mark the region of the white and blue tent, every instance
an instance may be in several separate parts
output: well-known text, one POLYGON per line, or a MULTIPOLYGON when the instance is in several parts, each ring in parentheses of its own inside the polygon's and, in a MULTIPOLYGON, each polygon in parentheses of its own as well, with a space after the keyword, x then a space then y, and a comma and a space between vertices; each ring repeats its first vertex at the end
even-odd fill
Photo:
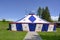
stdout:
POLYGON ((42 31, 48 31, 49 32, 57 30, 56 29, 56 27, 54 23, 51 24, 51 23, 44 20, 33 14, 28 14, 30 15, 27 15, 23 18, 15 22, 9 24, 9 29, 13 31, 39 31, 37 32, 42 31))

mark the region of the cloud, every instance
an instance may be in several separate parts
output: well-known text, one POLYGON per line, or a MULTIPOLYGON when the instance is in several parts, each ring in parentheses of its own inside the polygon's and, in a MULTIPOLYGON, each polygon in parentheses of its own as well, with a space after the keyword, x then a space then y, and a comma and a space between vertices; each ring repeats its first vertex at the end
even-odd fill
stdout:
POLYGON ((35 10, 30 11, 33 12, 35 13, 35 10))
POLYGON ((51 19, 54 20, 58 20, 58 17, 60 16, 51 16, 51 19))

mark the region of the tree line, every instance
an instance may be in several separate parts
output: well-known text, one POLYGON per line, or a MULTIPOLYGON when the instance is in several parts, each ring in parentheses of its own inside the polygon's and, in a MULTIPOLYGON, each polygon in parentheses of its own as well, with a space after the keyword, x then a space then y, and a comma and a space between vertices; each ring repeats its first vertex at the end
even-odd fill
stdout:
MULTIPOLYGON (((39 7, 37 11, 37 16, 38 16, 43 19, 50 22, 54 22, 53 21, 51 18, 50 12, 48 7, 47 6, 44 8, 39 7)), ((60 14, 58 20, 59 22, 60 20, 60 14)))

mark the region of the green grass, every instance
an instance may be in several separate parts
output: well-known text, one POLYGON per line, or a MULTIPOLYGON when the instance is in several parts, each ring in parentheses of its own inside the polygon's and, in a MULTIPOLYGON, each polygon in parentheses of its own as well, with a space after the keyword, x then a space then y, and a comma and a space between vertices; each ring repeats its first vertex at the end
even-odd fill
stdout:
POLYGON ((0 21, 0 32, 2 30, 6 30, 9 26, 9 22, 4 22, 0 21))
POLYGON ((60 28, 58 28, 57 27, 56 32, 38 32, 38 33, 41 37, 43 40, 60 40, 60 28))
POLYGON ((25 36, 27 32, 15 31, 10 31, 6 29, 9 27, 9 22, 0 22, 0 40, 23 40, 23 39, 25 36))

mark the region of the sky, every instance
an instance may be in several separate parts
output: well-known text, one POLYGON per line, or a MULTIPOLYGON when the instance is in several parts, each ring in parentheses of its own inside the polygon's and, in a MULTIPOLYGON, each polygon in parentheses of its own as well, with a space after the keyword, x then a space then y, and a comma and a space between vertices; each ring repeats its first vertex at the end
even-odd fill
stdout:
POLYGON ((0 20, 3 19, 16 21, 22 18, 26 15, 30 13, 30 12, 34 12, 36 14, 39 7, 44 8, 47 6, 48 6, 50 13, 51 17, 53 20, 57 20, 60 12, 60 0, 0 0, 0 20))

